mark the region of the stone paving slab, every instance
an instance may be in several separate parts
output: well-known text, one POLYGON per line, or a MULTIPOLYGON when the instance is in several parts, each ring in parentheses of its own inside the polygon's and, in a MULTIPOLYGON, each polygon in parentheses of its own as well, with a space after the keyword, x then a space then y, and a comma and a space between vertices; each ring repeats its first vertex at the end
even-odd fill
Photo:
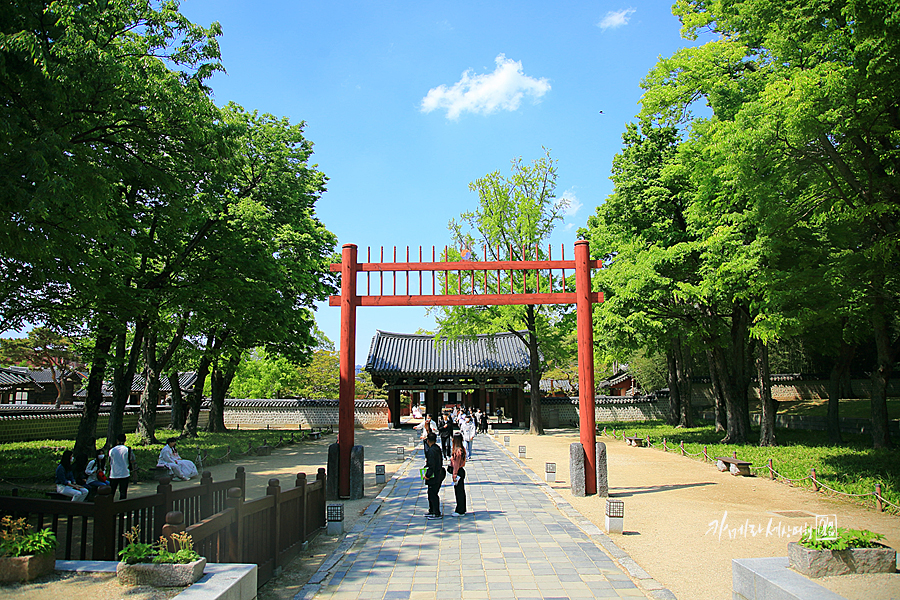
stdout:
POLYGON ((478 436, 473 458, 467 465, 468 514, 459 518, 451 516, 456 503, 449 475, 441 492, 443 520, 427 520, 427 491, 418 476, 418 467, 423 461, 419 451, 396 475, 379 499, 380 505, 366 521, 360 521, 343 553, 320 577, 322 585, 307 590, 302 596, 333 600, 393 599, 408 600, 459 597, 469 599, 588 599, 647 598, 643 591, 636 587, 628 575, 525 474, 509 455, 482 436, 478 436))

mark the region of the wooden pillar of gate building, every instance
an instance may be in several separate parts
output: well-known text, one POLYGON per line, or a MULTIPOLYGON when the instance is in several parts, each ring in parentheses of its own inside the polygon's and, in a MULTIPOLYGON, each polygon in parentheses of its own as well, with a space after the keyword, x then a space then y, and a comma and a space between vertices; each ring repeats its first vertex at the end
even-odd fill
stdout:
POLYGON ((592 310, 591 291, 591 273, 589 243, 585 240, 579 240, 575 244, 576 303, 577 313, 577 332, 579 383, 580 440, 585 453, 585 494, 590 495, 597 493, 596 462, 596 420, 595 415, 592 310))
POLYGON ((341 295, 340 299, 341 315, 340 348, 339 419, 339 493, 342 498, 350 497, 350 464, 351 450, 354 444, 355 396, 355 352, 356 324, 355 316, 357 300, 356 296, 357 262, 357 245, 345 244, 342 248, 341 279, 341 295))
POLYGON ((425 401, 426 414, 432 415, 432 419, 436 420, 442 404, 442 399, 439 395, 438 390, 433 386, 429 386, 426 390, 425 394, 426 402, 425 401))
POLYGON ((395 429, 400 427, 401 407, 401 390, 397 389, 393 389, 388 391, 388 399, 389 421, 395 429))

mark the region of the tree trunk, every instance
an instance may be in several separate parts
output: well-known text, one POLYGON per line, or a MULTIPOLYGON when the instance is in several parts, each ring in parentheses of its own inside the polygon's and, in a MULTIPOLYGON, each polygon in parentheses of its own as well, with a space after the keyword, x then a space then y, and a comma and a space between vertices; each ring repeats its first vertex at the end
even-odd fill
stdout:
POLYGON ((197 437, 198 422, 203 398, 203 390, 211 362, 210 356, 205 353, 200 359, 197 370, 197 377, 194 389, 190 394, 188 398, 188 402, 189 414, 184 427, 183 435, 187 437, 197 437))
POLYGON ((890 333, 882 292, 880 288, 876 293, 873 302, 873 323, 877 356, 877 365, 871 376, 871 413, 873 448, 891 448, 891 443, 887 406, 887 388, 893 369, 893 364, 899 340, 891 344, 890 333))
POLYGON ((531 388, 530 433, 536 435, 544 435, 542 417, 540 384, 541 374, 541 368, 536 331, 536 323, 534 306, 526 304, 526 314, 528 330, 528 344, 530 360, 530 382, 531 388))
POLYGON ((218 366, 213 369, 212 374, 210 417, 207 431, 215 433, 226 432, 227 429, 224 423, 224 401, 226 397, 228 389, 233 379, 240 361, 240 354, 235 358, 231 358, 225 362, 224 369, 218 366))
POLYGON ((181 391, 178 371, 174 370, 167 376, 170 384, 171 391, 171 427, 172 431, 179 432, 183 430, 186 418, 186 413, 183 396, 181 391))
POLYGON ((732 309, 731 341, 733 376, 730 384, 733 389, 734 409, 736 417, 741 421, 740 426, 734 430, 740 434, 730 443, 748 443, 751 428, 749 410, 749 391, 751 382, 752 356, 749 346, 749 333, 750 317, 747 307, 739 302, 734 302, 732 309))
MULTIPOLYGON (((722 377, 722 391, 724 396, 726 417, 726 436, 722 439, 722 443, 746 443, 748 436, 748 432, 745 426, 745 422, 740 416, 741 404, 737 395, 736 385, 726 376, 722 377)), ((717 347, 712 350, 717 372, 721 374, 728 374, 728 367, 724 349, 717 347)))
POLYGON ((187 315, 184 315, 181 320, 179 326, 166 350, 161 356, 157 357, 157 347, 158 335, 155 330, 149 331, 143 344, 145 363, 147 367, 145 384, 140 403, 140 412, 138 422, 138 433, 143 443, 148 444, 158 443, 155 435, 157 410, 159 398, 160 376, 180 343, 186 326, 187 315))
POLYGON ((830 444, 841 444, 843 440, 840 427, 839 402, 842 397, 847 397, 842 394, 844 381, 849 377, 850 366, 855 353, 855 347, 842 340, 840 354, 834 361, 830 375, 827 393, 828 394, 827 433, 830 444))
POLYGON ((685 346, 682 338, 676 338, 675 353, 676 378, 678 383, 680 402, 680 409, 678 415, 678 426, 683 427, 693 427, 694 424, 691 400, 692 388, 691 378, 692 374, 691 364, 692 358, 689 352, 685 352, 685 346))
POLYGON ((670 347, 666 353, 667 367, 667 380, 669 391, 669 406, 665 421, 670 425, 674 425, 678 424, 681 410, 681 397, 679 385, 678 371, 675 347, 677 343, 677 338, 673 338, 670 343, 670 347))
POLYGON ((715 432, 724 432, 727 428, 727 412, 725 402, 723 379, 722 375, 718 371, 715 355, 712 349, 706 348, 706 354, 709 368, 711 383, 713 390, 715 405, 715 432))
POLYGON ((65 377, 59 376, 54 373, 54 382, 58 392, 58 394, 55 402, 54 409, 59 409, 63 400, 63 399, 67 392, 66 382, 65 377))
POLYGON ((95 456, 96 449, 95 447, 96 429, 100 408, 103 401, 103 392, 102 387, 109 353, 114 337, 105 326, 100 326, 91 361, 91 370, 88 378, 87 391, 82 417, 79 423, 73 454, 77 456, 95 456))
POLYGON ((126 360, 126 333, 119 334, 117 342, 116 355, 116 364, 113 374, 114 389, 107 430, 107 449, 115 445, 116 438, 124 429, 124 413, 131 391, 146 327, 146 323, 140 319, 136 324, 132 344, 126 360))
POLYGON ((775 419, 779 403, 772 398, 768 350, 767 345, 761 341, 757 341, 756 367, 759 384, 759 390, 761 410, 760 431, 760 446, 776 446, 775 427, 775 419))

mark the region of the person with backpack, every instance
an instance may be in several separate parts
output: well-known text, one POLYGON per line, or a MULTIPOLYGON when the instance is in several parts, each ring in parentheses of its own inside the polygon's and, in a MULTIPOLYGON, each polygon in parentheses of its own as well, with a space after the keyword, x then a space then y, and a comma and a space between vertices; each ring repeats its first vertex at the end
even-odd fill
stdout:
POLYGON ((115 446, 109 450, 109 463, 110 467, 109 480, 112 494, 115 495, 117 488, 120 492, 119 500, 125 500, 127 497, 127 490, 131 472, 136 470, 135 459, 132 451, 129 447, 125 445, 126 437, 125 433, 120 433, 117 437, 115 446))

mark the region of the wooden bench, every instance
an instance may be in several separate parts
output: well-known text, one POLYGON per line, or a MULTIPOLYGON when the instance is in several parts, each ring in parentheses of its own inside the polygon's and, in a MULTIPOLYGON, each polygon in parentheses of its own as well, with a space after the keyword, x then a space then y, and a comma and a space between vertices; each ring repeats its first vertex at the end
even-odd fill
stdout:
POLYGON ((71 501, 71 497, 66 495, 55 492, 46 492, 46 495, 49 499, 54 500, 67 501, 71 501))
POLYGON ((750 468, 751 462, 741 460, 731 457, 716 457, 716 466, 719 471, 730 471, 732 475, 751 476, 750 468))
POLYGON ((624 439, 628 445, 638 447, 644 447, 645 440, 640 437, 625 437, 624 439))
POLYGON ((313 431, 309 433, 309 438, 313 440, 317 440, 321 438, 321 432, 319 431, 313 431))
POLYGON ((152 476, 158 480, 164 477, 169 477, 169 471, 168 467, 162 466, 155 466, 148 469, 152 476))

